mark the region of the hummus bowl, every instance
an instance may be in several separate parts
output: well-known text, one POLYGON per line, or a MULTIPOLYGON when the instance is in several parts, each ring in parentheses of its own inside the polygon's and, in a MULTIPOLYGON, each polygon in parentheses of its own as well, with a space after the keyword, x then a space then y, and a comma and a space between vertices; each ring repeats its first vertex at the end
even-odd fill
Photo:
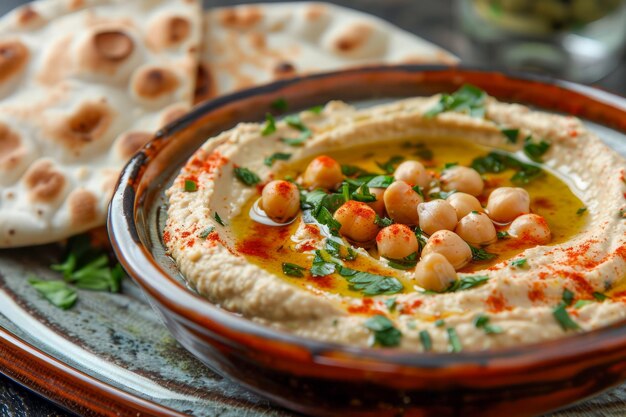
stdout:
POLYGON ((604 92, 565 82, 457 68, 400 66, 361 69, 286 80, 206 102, 163 130, 125 168, 109 210, 109 231, 120 262, 142 289, 179 342, 216 371, 289 408, 314 415, 502 415, 534 415, 584 398, 626 379, 626 333, 621 298, 609 291, 606 276, 623 281, 623 159, 592 138, 595 134, 623 152, 626 127, 626 100, 604 92), (364 120, 374 114, 384 116, 397 112, 408 119, 441 118, 435 125, 442 130, 435 141, 410 137, 376 146, 376 129, 393 130, 396 124, 371 125, 351 136, 328 134, 331 142, 366 138, 343 155, 325 146, 304 156, 300 167, 286 163, 285 149, 271 148, 271 142, 300 145, 301 140, 324 134, 324 120, 335 118, 334 124, 350 130, 350 119, 364 120), (338 164, 327 153, 348 168, 328 186, 345 205, 333 207, 335 220, 349 208, 376 217, 377 228, 368 231, 333 228, 332 215, 320 213, 315 192, 324 179, 311 173, 312 165, 338 164), (248 136, 262 132, 249 152, 263 151, 256 158, 285 169, 267 172, 259 165, 230 167, 230 178, 220 169, 208 188, 216 187, 212 201, 193 165, 210 169, 229 164, 227 156, 215 152, 221 142, 241 142, 245 152, 248 136), (586 288, 587 279, 547 252, 562 250, 570 256, 589 242, 607 247, 598 285, 586 288), (404 171, 409 176, 427 166, 429 180, 406 179, 406 191, 420 196, 420 220, 407 218, 388 201, 384 174, 399 183, 404 171), (284 203, 273 211, 256 185, 291 176, 293 182, 280 185, 302 193, 304 221, 283 214, 284 203), (524 283, 544 274, 537 286, 522 289, 527 306, 529 294, 553 304, 516 313, 501 301, 517 295, 500 296, 493 282, 524 283), (282 244, 272 255, 279 265, 260 262, 262 245, 279 238, 275 230, 290 230, 290 241, 316 255, 311 268, 294 252, 281 259, 282 244), (471 243, 462 262, 433 252, 439 229, 471 243), (591 161, 599 155, 608 162, 565 172, 538 163, 552 143, 566 161, 591 161), (223 222, 232 226, 237 257, 211 252, 180 256, 189 248, 216 247, 206 241, 221 237, 223 222), (415 249, 385 247, 385 232, 415 231, 423 245, 422 260, 415 265, 415 249), (542 168, 541 186, 527 186, 530 197, 514 183, 498 177, 496 164, 505 164, 526 182, 542 168), (318 286, 346 282, 332 303, 291 294, 297 286, 325 294, 318 286), (498 214, 498 202, 482 188, 516 195, 522 206, 513 217, 498 214), (483 204, 461 215, 453 203, 454 192, 477 196, 483 204), (479 99, 494 123, 488 125, 470 118, 479 99), (384 186, 386 211, 366 204, 374 191, 384 186), (485 160, 491 146, 507 147, 522 159, 500 156, 485 160), (520 218, 543 216, 550 227, 526 229, 520 218), (266 284, 279 290, 277 296, 269 295, 259 271, 267 270, 267 277, 282 275, 284 279, 266 284), (441 315, 436 296, 448 306, 463 305, 457 315, 441 315), (467 168, 480 184, 478 191, 456 175, 467 168), (289 112, 305 111, 277 123, 267 112, 282 113, 287 103, 289 112), (210 207, 211 221, 205 224, 192 218, 205 204, 210 207), (489 138, 481 145, 440 138, 460 135, 480 144, 476 132, 489 138), (223 219, 217 215, 220 201, 238 208, 223 219), (541 115, 521 106, 500 104, 497 100, 528 105, 559 116, 541 115), (416 323, 392 319, 410 315, 412 308, 423 311, 416 323), (198 270, 191 266, 205 255, 218 260, 198 270), (365 268, 350 257, 370 258, 376 258, 375 267, 365 268), (251 270, 250 278, 234 286, 221 285, 251 270), (364 305, 362 294, 380 296, 380 305, 364 305), (511 116, 511 109, 524 113, 531 130, 511 116), (316 240, 306 233, 311 223, 326 237, 316 240), (472 299, 481 299, 481 305, 461 319, 472 299), (354 319, 331 307, 339 304, 356 312, 354 319), (237 301, 251 287, 255 304, 237 301), (596 186, 597 194, 571 192, 566 181, 575 190, 596 186), (248 219, 248 213, 270 221, 261 226, 248 219), (548 279, 555 268, 568 284, 548 279), (419 155, 403 163, 394 153, 419 155), (403 100, 399 108, 393 101, 436 94, 444 96, 403 100), (465 115, 448 114, 460 102, 465 115), (570 151, 559 142, 583 144, 570 151), (429 268, 425 259, 446 264, 429 268), (453 225, 441 226, 446 217, 454 217, 453 225), (177 235, 176 217, 185 231, 177 235), (490 262, 492 248, 501 259, 490 262), (487 232, 472 226, 487 223, 487 232), (199 227, 185 234, 190 223, 199 227), (443 213, 428 222, 430 213, 443 213), (293 310, 309 303, 309 310, 293 310), (207 284, 197 277, 211 276, 207 284))

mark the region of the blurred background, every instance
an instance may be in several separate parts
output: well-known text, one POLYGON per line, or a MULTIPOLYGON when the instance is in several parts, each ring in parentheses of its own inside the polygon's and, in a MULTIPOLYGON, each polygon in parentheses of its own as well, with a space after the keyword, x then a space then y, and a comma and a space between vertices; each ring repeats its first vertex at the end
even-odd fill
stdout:
MULTIPOLYGON (((623 53, 626 40, 626 0, 384 0, 331 0, 330 2, 360 10, 379 16, 406 30, 435 43, 459 56, 465 65, 514 69, 538 72, 589 84, 593 84, 626 96, 626 60, 623 53)), ((206 7, 224 6, 242 3, 279 2, 275 0, 255 1, 203 0, 206 7)), ((23 0, 1 0, 0 5, 0 15, 20 4, 27 3, 23 0)))

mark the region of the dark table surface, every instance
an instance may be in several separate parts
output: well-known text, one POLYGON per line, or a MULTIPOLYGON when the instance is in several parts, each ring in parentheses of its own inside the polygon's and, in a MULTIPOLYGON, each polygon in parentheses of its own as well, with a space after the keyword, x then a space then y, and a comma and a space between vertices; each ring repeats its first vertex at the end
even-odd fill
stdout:
MULTIPOLYGON (((489 63, 477 62, 475 58, 468 54, 467 40, 459 30, 452 0, 339 0, 330 2, 364 11, 381 17, 395 24, 400 27, 437 44, 456 54, 465 62, 474 65, 485 66, 489 63)), ((39 417, 64 416, 72 415, 51 403, 17 384, 0 374, 0 416, 35 416, 39 417)), ((606 77, 595 83, 597 86, 622 95, 626 95, 626 59, 622 58, 621 65, 606 77)), ((0 16, 14 7, 27 1, 21 0, 1 0, 0 5, 0 16)), ((235 4, 243 1, 214 0, 210 1, 205 0, 205 5, 209 7, 235 4)))

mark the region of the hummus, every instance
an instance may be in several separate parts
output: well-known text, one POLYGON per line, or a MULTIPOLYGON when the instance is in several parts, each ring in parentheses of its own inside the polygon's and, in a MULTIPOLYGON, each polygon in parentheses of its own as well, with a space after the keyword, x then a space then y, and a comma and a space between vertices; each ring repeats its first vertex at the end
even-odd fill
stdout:
POLYGON ((264 123, 244 123, 207 141, 186 164, 168 191, 169 207, 163 241, 184 276, 198 293, 224 308, 274 328, 312 339, 362 346, 398 347, 418 351, 452 352, 510 347, 559 338, 602 327, 626 318, 626 200, 625 161, 586 128, 577 118, 534 111, 522 105, 501 103, 470 86, 471 98, 464 97, 463 89, 453 95, 413 98, 359 110, 339 101, 276 121, 271 117, 264 123), (419 221, 402 220, 416 236, 417 251, 398 260, 382 257, 381 234, 369 242, 348 233, 344 210, 363 204, 376 209, 375 231, 390 227, 400 216, 384 205, 375 208, 371 195, 400 180, 399 163, 415 160, 425 167, 426 182, 421 186, 406 182, 420 197, 419 221), (264 221, 258 202, 264 186, 271 181, 285 179, 297 184, 303 202, 291 222, 264 221), (456 264, 444 255, 445 269, 430 267, 424 260, 441 228, 470 240, 471 260, 456 264), (470 192, 481 204, 457 219, 445 203, 456 189, 455 166, 474 172, 480 187, 470 192), (305 177, 308 164, 321 155, 342 165, 342 182, 320 190, 305 177), (539 218, 545 234, 536 239, 515 231, 507 212, 539 218), (527 211, 506 210, 498 216, 494 191, 502 187, 517 192, 527 211), (480 221, 488 230, 485 235, 466 233, 463 228, 480 221), (439 209, 438 222, 426 224, 426 218, 439 209), (342 219, 340 230, 324 213, 342 219))

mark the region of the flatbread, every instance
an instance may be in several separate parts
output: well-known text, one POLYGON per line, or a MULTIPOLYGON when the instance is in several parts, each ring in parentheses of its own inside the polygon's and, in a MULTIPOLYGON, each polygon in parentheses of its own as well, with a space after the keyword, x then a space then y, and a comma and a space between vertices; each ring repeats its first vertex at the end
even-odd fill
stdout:
POLYGON ((158 128, 187 111, 192 106, 201 30, 201 6, 198 0, 41 0, 16 9, 0 19, 0 248, 53 242, 104 224, 107 206, 120 169, 132 154, 144 144, 158 128))
POLYGON ((203 64, 199 73, 196 102, 229 92, 295 75, 382 63, 434 63, 453 64, 458 61, 456 57, 438 47, 396 27, 383 20, 361 12, 326 3, 297 2, 244 5, 212 9, 205 12, 202 57, 203 64))

